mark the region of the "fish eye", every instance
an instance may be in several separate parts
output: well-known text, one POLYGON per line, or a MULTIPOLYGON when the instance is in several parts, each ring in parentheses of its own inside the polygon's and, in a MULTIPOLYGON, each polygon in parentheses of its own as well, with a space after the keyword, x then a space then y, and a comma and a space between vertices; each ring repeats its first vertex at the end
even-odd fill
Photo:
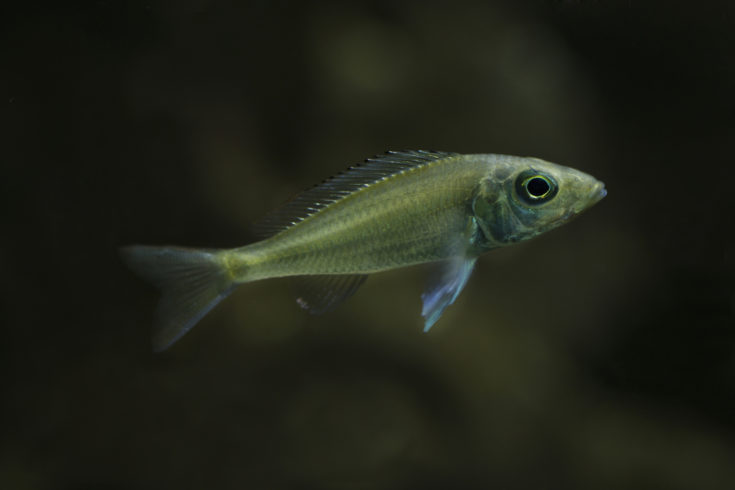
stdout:
POLYGON ((554 180, 547 176, 538 173, 534 171, 528 171, 521 174, 516 181, 516 190, 520 198, 529 204, 540 204, 549 200, 555 196, 558 189, 554 180))
POLYGON ((539 199, 544 197, 551 189, 549 182, 544 178, 540 176, 536 176, 527 180, 524 186, 526 190, 531 197, 539 199))

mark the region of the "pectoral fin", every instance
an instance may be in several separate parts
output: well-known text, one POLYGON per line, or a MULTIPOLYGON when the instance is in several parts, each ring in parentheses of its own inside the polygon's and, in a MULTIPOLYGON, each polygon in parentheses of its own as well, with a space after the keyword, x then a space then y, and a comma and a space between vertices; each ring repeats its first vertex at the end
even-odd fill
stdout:
POLYGON ((422 315, 425 319, 424 332, 427 332, 440 317, 445 309, 455 301, 457 297, 464 287, 471 274, 477 258, 458 257, 441 264, 441 269, 438 275, 431 283, 428 289, 422 296, 423 306, 422 311, 422 315))

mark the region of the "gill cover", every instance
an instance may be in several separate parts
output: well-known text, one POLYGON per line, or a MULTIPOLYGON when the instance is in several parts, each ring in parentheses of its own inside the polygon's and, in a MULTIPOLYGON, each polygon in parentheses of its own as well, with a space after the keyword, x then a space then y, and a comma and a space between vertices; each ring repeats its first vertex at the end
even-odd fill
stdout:
POLYGON ((514 218, 508 206, 507 199, 504 195, 507 187, 504 182, 495 182, 488 179, 482 181, 472 202, 473 218, 477 227, 481 230, 485 240, 484 247, 488 249, 492 247, 517 241, 514 232, 514 218))

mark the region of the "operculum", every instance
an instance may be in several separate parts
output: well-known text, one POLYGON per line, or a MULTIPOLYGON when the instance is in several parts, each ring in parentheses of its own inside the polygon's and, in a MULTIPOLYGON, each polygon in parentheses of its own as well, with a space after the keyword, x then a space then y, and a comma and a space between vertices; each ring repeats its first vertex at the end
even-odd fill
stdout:
POLYGON ((479 192, 473 201, 472 206, 475 221, 482 233, 486 242, 486 248, 491 248, 511 243, 516 242, 514 219, 506 200, 502 198, 497 190, 488 192, 489 189, 483 189, 484 192, 479 192))

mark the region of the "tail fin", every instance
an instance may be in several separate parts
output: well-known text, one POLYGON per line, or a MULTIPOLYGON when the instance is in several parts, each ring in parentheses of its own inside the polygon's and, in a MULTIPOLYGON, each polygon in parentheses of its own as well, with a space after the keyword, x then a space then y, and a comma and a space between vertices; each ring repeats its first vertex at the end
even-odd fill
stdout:
POLYGON ((157 311, 157 320, 152 339, 153 349, 158 352, 165 350, 188 331, 217 304, 231 292, 234 285, 224 266, 217 259, 217 252, 211 251, 169 247, 130 246, 121 249, 122 257, 131 269, 160 289, 162 295, 157 311))

